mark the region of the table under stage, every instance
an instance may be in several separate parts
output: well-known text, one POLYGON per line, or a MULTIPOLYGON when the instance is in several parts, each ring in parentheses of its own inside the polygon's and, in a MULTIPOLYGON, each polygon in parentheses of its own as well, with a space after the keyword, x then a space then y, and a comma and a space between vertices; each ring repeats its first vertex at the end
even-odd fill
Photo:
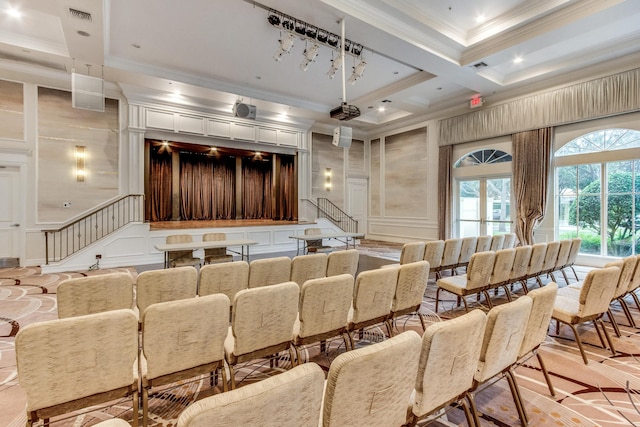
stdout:
POLYGON ((356 239, 364 238, 364 233, 353 233, 343 232, 341 233, 330 233, 318 234, 300 235, 288 236, 292 239, 296 239, 297 249, 296 254, 299 255, 302 248, 304 254, 308 253, 308 241, 316 241, 325 239, 330 240, 336 240, 346 245, 345 249, 348 249, 351 244, 355 250, 356 244, 356 239))
POLYGON ((206 241, 186 243, 175 243, 171 244, 165 243, 153 245, 158 250, 164 252, 164 267, 168 268, 170 251, 180 251, 206 249, 219 248, 227 248, 227 251, 240 255, 242 260, 250 261, 249 256, 249 247, 258 244, 257 241, 246 239, 236 239, 232 240, 228 240, 206 241), (240 247, 240 252, 230 249, 229 248, 231 247, 240 247))

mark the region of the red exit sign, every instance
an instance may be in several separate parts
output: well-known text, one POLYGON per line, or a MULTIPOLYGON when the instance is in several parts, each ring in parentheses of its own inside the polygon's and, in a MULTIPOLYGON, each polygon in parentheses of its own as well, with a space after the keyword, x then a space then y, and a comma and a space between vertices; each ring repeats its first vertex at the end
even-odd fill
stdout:
POLYGON ((483 105, 483 98, 481 97, 475 97, 471 99, 469 103, 470 108, 475 108, 479 107, 483 105))

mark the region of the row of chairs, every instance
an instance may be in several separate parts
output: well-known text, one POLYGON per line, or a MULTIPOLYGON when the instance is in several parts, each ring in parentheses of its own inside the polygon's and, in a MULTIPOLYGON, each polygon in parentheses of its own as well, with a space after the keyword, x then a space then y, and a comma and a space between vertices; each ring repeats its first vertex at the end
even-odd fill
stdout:
MULTIPOLYGON (((440 417, 442 410, 453 404, 462 406, 469 426, 481 426, 472 393, 495 378, 506 377, 513 395, 515 406, 523 425, 527 425, 528 418, 513 371, 514 367, 537 349, 545 339, 557 291, 557 284, 551 283, 513 302, 493 308, 488 314, 475 310, 460 317, 432 324, 425 331, 422 338, 414 331, 404 332, 385 341, 339 355, 331 364, 326 379, 321 369, 315 363, 306 363, 274 377, 225 393, 205 398, 188 406, 179 417, 177 427, 191 427, 203 425, 253 425, 258 418, 262 424, 289 427, 314 426, 385 426, 416 425, 418 421, 433 415, 440 417)), ((549 380, 550 394, 555 394, 549 380)))
POLYGON ((525 294, 528 292, 527 282, 531 279, 535 279, 538 285, 542 286, 541 275, 549 274, 555 282, 554 272, 561 271, 566 276, 565 269, 572 268, 575 261, 569 258, 575 246, 575 254, 579 250, 581 239, 568 239, 546 243, 539 243, 529 246, 474 253, 471 257, 464 274, 439 278, 436 282, 437 286, 435 310, 438 310, 440 290, 444 290, 455 295, 460 298, 468 311, 466 296, 483 293, 489 308, 492 304, 488 291, 503 288, 509 301, 511 300, 510 286, 520 283, 525 294))
MULTIPOLYGON (((224 390, 235 387, 234 365, 256 359, 265 358, 288 350, 292 364, 303 363, 300 347, 342 336, 347 350, 354 347, 352 332, 378 322, 386 322, 391 335, 390 321, 394 318, 419 309, 428 278, 429 264, 424 261, 396 268, 374 270, 361 273, 355 282, 352 275, 346 274, 309 280, 301 288, 294 281, 239 291, 235 296, 234 311, 229 324, 231 302, 225 294, 216 294, 151 304, 142 311, 141 346, 138 351, 138 323, 136 314, 128 308, 31 324, 22 329, 16 339, 16 353, 20 383, 27 392, 29 425, 40 419, 45 419, 119 397, 132 396, 133 410, 137 414, 139 377, 142 396, 143 424, 148 422, 148 396, 152 388, 200 375, 221 372, 224 390), (96 381, 87 380, 88 373, 97 377, 96 381), (42 364, 42 354, 52 355, 42 364), (225 367, 231 373, 227 380, 225 367)), ((192 266, 162 271, 166 274, 181 270, 195 270, 192 266)))
POLYGON ((118 273, 106 275, 99 275, 68 279, 60 283, 57 290, 58 317, 63 318, 123 308, 135 308, 140 314, 150 305, 154 303, 219 293, 223 293, 233 302, 235 295, 239 290, 293 281, 301 285, 308 279, 345 274, 355 276, 358 266, 359 254, 356 249, 323 254, 303 255, 292 258, 282 257, 254 260, 250 264, 244 261, 205 265, 199 270, 189 266, 141 272, 137 277, 136 296, 134 304, 133 278, 127 273, 118 273))

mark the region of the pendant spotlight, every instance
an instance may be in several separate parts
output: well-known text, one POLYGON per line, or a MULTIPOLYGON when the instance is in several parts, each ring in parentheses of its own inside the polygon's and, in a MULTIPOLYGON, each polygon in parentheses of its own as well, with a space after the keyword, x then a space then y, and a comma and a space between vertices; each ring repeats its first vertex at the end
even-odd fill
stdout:
POLYGON ((366 64, 361 56, 365 48, 362 44, 356 43, 339 35, 320 28, 298 19, 275 10, 269 8, 267 19, 271 25, 281 30, 280 46, 273 56, 275 61, 281 62, 285 53, 290 53, 296 37, 311 43, 310 47, 306 48, 303 53, 304 57, 300 66, 301 71, 306 71, 311 63, 316 61, 321 45, 332 50, 332 59, 326 76, 332 80, 341 67, 343 53, 360 61, 355 68, 348 82, 353 84, 362 77, 366 64), (283 31, 287 34, 282 35, 283 31))

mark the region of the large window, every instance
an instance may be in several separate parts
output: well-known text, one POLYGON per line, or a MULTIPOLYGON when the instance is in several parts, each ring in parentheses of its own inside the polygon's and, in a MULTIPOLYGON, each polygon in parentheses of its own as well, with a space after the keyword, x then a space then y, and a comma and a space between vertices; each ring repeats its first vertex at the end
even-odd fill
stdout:
POLYGON ((556 158, 560 164, 556 169, 557 231, 560 239, 580 236, 583 240, 580 252, 588 254, 621 257, 640 253, 640 162, 637 149, 640 145, 640 132, 627 129, 606 129, 581 136, 571 141, 556 152, 556 158))

